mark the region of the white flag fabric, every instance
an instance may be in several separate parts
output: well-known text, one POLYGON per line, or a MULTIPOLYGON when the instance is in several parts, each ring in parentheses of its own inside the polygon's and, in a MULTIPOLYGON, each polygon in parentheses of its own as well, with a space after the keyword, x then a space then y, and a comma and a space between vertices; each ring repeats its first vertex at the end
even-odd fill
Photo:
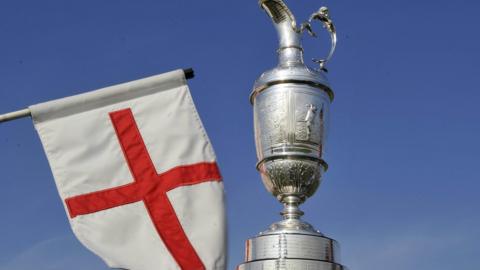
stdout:
POLYGON ((48 158, 60 196, 64 204, 72 228, 76 236, 85 246, 104 260, 110 267, 133 270, 168 270, 172 269, 195 270, 226 269, 226 232, 223 185, 214 153, 194 105, 182 69, 171 72, 62 99, 31 106, 32 117, 48 158))

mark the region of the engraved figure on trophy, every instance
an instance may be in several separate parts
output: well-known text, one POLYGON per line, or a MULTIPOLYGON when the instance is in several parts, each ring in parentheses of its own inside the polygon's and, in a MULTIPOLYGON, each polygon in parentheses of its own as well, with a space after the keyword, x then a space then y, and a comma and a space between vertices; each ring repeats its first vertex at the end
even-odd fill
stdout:
POLYGON ((306 122, 307 132, 307 140, 309 140, 311 135, 313 122, 314 122, 317 110, 317 109, 313 104, 309 104, 307 114, 306 114, 304 122, 306 122))
POLYGON ((307 104, 305 107, 307 108, 304 118, 301 120, 297 121, 296 134, 296 140, 305 141, 309 141, 311 140, 312 130, 316 116, 317 108, 315 105, 311 104, 307 104))

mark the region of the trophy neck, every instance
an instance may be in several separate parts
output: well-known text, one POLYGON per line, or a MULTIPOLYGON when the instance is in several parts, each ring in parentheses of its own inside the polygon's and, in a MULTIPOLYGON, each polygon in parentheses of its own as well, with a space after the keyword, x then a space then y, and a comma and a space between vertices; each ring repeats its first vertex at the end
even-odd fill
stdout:
POLYGON ((295 66, 304 65, 303 54, 303 49, 300 47, 282 47, 278 49, 278 58, 279 66, 284 67, 295 66))
POLYGON ((279 55, 279 65, 282 66, 303 65, 303 50, 301 46, 301 29, 297 28, 295 18, 293 14, 283 1, 284 0, 260 0, 260 5, 267 13, 272 20, 277 32, 279 40, 279 47, 278 51, 279 55))

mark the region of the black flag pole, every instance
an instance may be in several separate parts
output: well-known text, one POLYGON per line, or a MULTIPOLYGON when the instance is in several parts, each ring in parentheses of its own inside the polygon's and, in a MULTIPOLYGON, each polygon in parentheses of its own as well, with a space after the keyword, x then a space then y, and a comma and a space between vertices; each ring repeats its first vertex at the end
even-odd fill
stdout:
MULTIPOLYGON (((31 113, 29 108, 21 110, 12 112, 0 115, 0 123, 11 121, 27 117, 31 117, 31 113)), ((193 79, 195 75, 193 69, 191 68, 185 68, 187 69, 183 69, 184 74, 186 79, 189 80, 189 79, 193 79)))

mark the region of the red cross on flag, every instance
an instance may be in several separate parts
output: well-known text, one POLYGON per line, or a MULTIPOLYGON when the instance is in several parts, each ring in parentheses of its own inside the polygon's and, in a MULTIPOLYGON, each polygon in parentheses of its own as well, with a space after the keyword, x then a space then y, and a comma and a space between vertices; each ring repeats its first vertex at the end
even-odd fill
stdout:
POLYGON ((85 246, 104 260, 110 267, 133 270, 168 270, 172 269, 195 270, 225 269, 226 239, 223 186, 213 150, 193 103, 183 71, 179 70, 144 79, 114 86, 75 96, 36 105, 30 107, 36 128, 39 134, 50 164, 60 196, 65 206, 71 226, 76 236, 85 246))

